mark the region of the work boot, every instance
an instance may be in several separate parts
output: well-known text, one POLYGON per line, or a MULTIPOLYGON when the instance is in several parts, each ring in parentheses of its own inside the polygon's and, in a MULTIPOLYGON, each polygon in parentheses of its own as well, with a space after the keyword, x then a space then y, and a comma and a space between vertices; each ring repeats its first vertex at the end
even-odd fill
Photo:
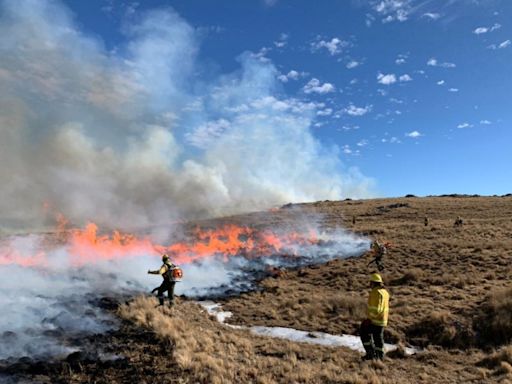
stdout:
POLYGON ((378 360, 383 360, 384 358, 384 353, 385 352, 381 351, 376 350, 374 356, 375 359, 378 360))
POLYGON ((365 361, 374 359, 375 357, 374 351, 368 349, 367 348, 366 353, 361 359, 365 361))

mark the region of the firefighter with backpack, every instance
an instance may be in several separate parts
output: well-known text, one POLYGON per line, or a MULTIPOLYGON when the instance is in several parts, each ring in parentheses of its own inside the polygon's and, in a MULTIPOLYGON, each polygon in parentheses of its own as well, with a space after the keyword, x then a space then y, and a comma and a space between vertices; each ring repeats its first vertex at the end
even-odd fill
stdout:
POLYGON ((163 281, 161 285, 153 290, 152 292, 153 294, 156 290, 159 301, 159 306, 164 306, 164 294, 167 290, 169 301, 169 306, 172 307, 174 302, 174 290, 176 282, 181 281, 183 274, 181 268, 171 262, 168 255, 164 254, 162 258, 163 265, 161 266, 159 270, 153 270, 155 271, 148 270, 147 274, 154 274, 163 276, 163 281))
POLYGON ((378 241, 373 241, 371 245, 370 253, 374 258, 368 263, 367 267, 370 267, 370 265, 375 264, 379 272, 384 270, 384 265, 383 260, 385 255, 387 254, 388 250, 391 246, 390 242, 382 243, 378 241))

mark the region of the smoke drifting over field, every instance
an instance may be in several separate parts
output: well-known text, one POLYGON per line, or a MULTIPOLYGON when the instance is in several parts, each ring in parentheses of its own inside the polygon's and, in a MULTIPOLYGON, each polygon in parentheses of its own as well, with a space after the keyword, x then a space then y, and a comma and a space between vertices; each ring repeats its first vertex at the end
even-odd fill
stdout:
POLYGON ((197 59, 200 46, 200 34, 171 9, 158 10, 141 15, 124 29, 128 43, 108 51, 98 38, 89 36, 77 27, 70 12, 57 1, 22 0, 2 0, 0 16, 0 175, 4 185, 0 190, 0 225, 5 228, 34 228, 45 223, 43 204, 50 204, 79 226, 88 219, 115 228, 141 227, 151 224, 258 209, 286 202, 368 196, 371 181, 352 169, 342 170, 337 149, 324 147, 311 135, 310 128, 316 107, 315 103, 280 97, 275 67, 269 60, 248 52, 239 56, 240 70, 205 81, 203 64, 197 59))
MULTIPOLYGON (((47 236, 21 236, 5 239, 0 246, 0 278, 2 282, 0 300, 0 347, 0 359, 25 356, 40 358, 62 356, 80 348, 74 338, 92 333, 101 333, 116 326, 116 322, 97 306, 100 297, 121 294, 132 294, 149 291, 161 283, 160 277, 144 273, 149 269, 157 269, 160 265, 160 255, 151 246, 146 249, 142 246, 128 248, 117 245, 117 251, 107 251, 106 240, 97 239, 92 243, 96 250, 86 246, 87 254, 85 259, 72 239, 63 244, 52 246, 47 236), (36 261, 37 266, 29 266, 36 261)), ((341 231, 327 233, 318 233, 314 240, 303 242, 298 240, 285 245, 277 251, 261 254, 249 250, 253 244, 252 238, 244 238, 243 242, 251 246, 234 250, 232 255, 213 251, 199 256, 186 253, 172 258, 183 267, 185 279, 176 285, 176 293, 194 297, 215 296, 235 293, 253 288, 254 281, 268 273, 268 267, 289 267, 319 263, 335 258, 359 255, 368 248, 368 240, 341 231)), ((216 243, 218 239, 212 239, 211 243, 216 243)), ((204 245, 204 238, 199 244, 204 245)))
MULTIPOLYGON (((71 242, 49 243, 45 235, 7 236, 13 229, 27 234, 53 223, 55 210, 79 227, 91 220, 105 228, 164 228, 163 242, 169 244, 167 225, 191 219, 265 208, 288 202, 368 196, 372 182, 353 169, 343 169, 337 148, 326 148, 309 132, 318 104, 282 97, 272 61, 247 51, 238 57, 240 68, 232 73, 205 76, 205 69, 198 57, 201 35, 170 8, 140 14, 123 29, 128 42, 109 50, 100 40, 79 30, 71 13, 58 1, 30 0, 0 0, 0 178, 2 182, 0 193, 0 257, 0 358, 25 355, 34 356, 59 355, 74 347, 72 337, 77 334, 104 331, 115 325, 94 303, 102 294, 144 292, 160 284, 160 279, 145 274, 146 269, 158 267, 160 250, 143 241, 117 253, 94 247, 79 252, 71 242)), ((177 287, 177 293, 200 295, 247 289, 267 266, 298 266, 361 253, 367 245, 365 241, 340 232, 308 244, 290 242, 278 252, 262 253, 263 257, 251 258, 246 252, 201 254, 191 247, 182 263, 187 279, 177 287)))

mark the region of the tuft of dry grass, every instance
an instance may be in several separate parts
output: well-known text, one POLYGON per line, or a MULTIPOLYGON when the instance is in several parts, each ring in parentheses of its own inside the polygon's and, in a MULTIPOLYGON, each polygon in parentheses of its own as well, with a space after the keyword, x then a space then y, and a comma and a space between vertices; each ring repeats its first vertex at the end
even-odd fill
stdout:
POLYGON ((461 323, 448 311, 433 311, 419 321, 408 328, 407 333, 408 337, 412 338, 414 342, 422 346, 430 345, 431 343, 450 348, 466 348, 473 344, 474 336, 469 325, 461 323))
POLYGON ((478 333, 478 342, 482 345, 497 345, 508 344, 512 339, 512 288, 507 288, 493 291, 484 300, 479 309, 479 313, 476 319, 474 326, 478 333))

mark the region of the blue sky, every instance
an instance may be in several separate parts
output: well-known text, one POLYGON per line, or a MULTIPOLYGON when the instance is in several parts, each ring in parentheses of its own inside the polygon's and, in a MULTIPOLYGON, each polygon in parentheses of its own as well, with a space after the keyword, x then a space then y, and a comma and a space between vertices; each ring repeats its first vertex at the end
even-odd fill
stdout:
POLYGON ((168 0, 0 0, 0 176, 8 187, 0 189, 0 209, 11 222, 31 220, 43 203, 50 203, 76 223, 90 219, 116 227, 166 222, 171 218, 193 218, 263 209, 289 202, 358 198, 459 193, 488 195, 512 193, 511 108, 512 2, 503 0, 400 0, 306 1, 263 0, 227 1, 168 0))
POLYGON ((396 196, 412 193, 420 195, 450 193, 502 194, 512 191, 511 108, 512 78, 509 74, 512 67, 512 3, 505 1, 435 1, 394 0, 382 1, 331 1, 327 2, 293 1, 170 1, 154 0, 139 2, 66 0, 81 28, 101 39, 110 50, 124 43, 123 27, 148 9, 171 7, 200 33, 199 59, 204 65, 199 77, 211 77, 234 71, 239 67, 238 56, 247 50, 271 61, 279 71, 280 86, 276 91, 276 97, 291 97, 317 104, 315 120, 311 128, 315 136, 327 146, 337 145, 344 165, 357 167, 364 175, 374 179, 377 193, 383 196, 396 196))

